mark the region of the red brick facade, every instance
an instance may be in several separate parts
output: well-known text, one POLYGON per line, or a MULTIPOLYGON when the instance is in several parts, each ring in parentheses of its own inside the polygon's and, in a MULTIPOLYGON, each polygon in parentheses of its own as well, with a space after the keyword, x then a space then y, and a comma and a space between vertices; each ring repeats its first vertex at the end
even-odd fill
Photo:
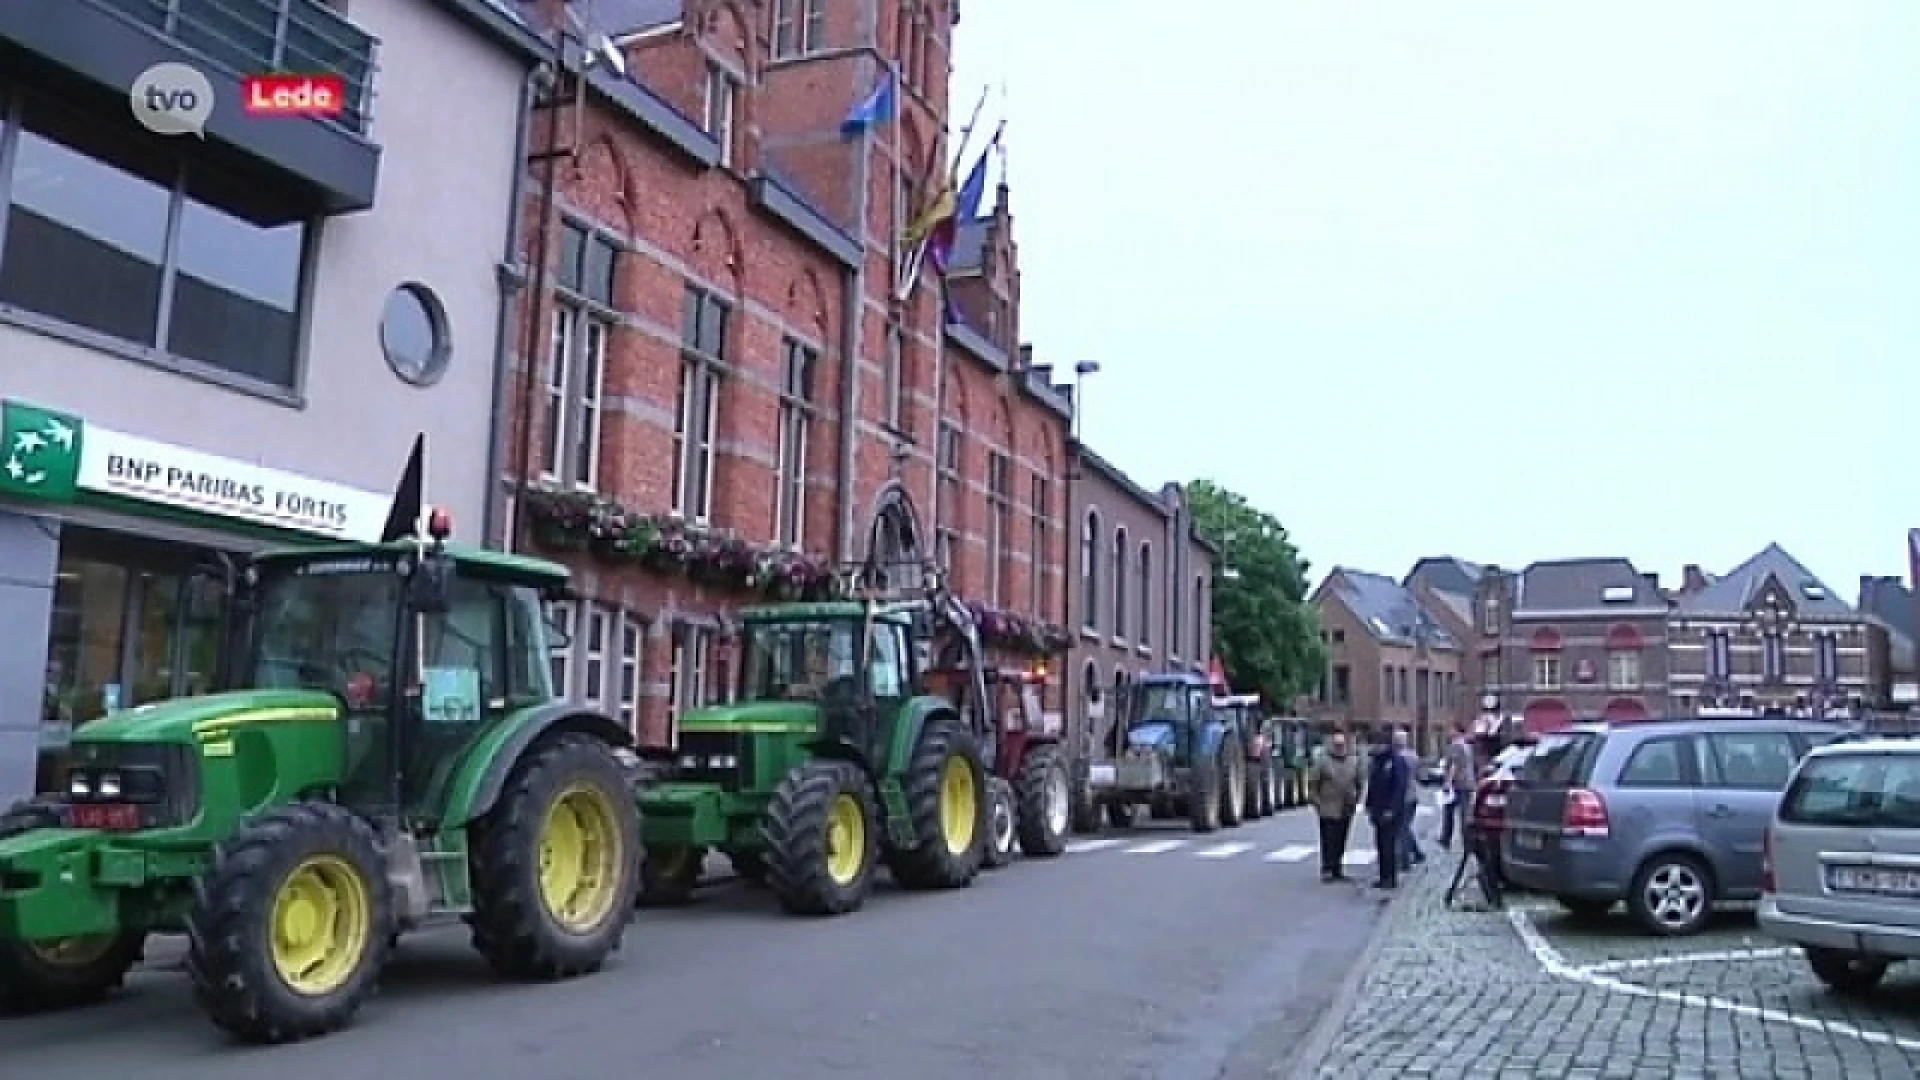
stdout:
MULTIPOLYGON (((851 5, 829 5, 812 54, 773 61, 769 8, 689 0, 684 19, 633 38, 626 47, 632 77, 727 144, 721 165, 703 169, 591 97, 559 167, 554 228, 548 237, 548 297, 521 305, 544 352, 512 375, 532 396, 515 408, 506 483, 530 482, 652 517, 651 543, 686 519, 765 551, 783 546, 823 567, 866 555, 876 514, 897 489, 909 499, 923 554, 934 555, 938 535, 952 530, 953 584, 968 599, 1049 623, 1063 623, 1066 411, 1061 397, 1017 347, 1017 264, 1004 190, 989 235, 993 272, 957 285, 956 301, 983 318, 981 335, 947 331, 931 270, 905 303, 895 302, 894 244, 921 198, 911 180, 946 155, 944 74, 951 22, 938 2, 922 6, 932 17, 857 40, 851 5), (764 208, 751 190, 769 176, 856 242, 864 235, 866 262, 857 335, 845 324, 856 277, 831 251, 764 208), (865 139, 842 139, 839 123, 881 76, 868 45, 902 65, 898 116, 865 139), (858 350, 850 476, 842 469, 848 347, 858 350), (558 371, 563 409, 556 424, 546 390, 558 371), (853 198, 862 172, 868 176, 864 222, 853 198), (614 268, 609 291, 597 256, 608 251, 614 268), (889 361, 894 340, 903 341, 897 373, 889 361), (520 417, 531 417, 522 462, 520 417), (798 484, 805 512, 790 512, 798 484), (937 469, 944 441, 952 468, 937 469)), ((555 657, 564 692, 627 716, 646 743, 667 742, 676 708, 725 697, 728 671, 727 612, 767 594, 648 560, 567 551, 538 529, 533 498, 517 515, 520 546, 562 558, 575 568, 582 603, 571 646, 555 657)), ((539 183, 530 185, 529 251, 539 222, 539 183)))

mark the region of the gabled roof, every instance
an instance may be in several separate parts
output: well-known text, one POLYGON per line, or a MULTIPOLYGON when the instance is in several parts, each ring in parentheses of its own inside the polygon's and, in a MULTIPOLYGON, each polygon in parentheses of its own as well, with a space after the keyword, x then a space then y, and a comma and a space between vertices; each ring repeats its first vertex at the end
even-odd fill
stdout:
POLYGON ((1484 572, 1482 565, 1452 556, 1423 557, 1415 563, 1401 583, 1410 588, 1422 583, 1439 593, 1471 596, 1484 572))
POLYGON ((1617 611, 1623 614, 1665 613, 1670 605, 1629 560, 1623 558, 1606 557, 1535 562, 1519 574, 1513 608, 1515 616, 1540 615, 1552 613, 1617 611))
POLYGON ((1432 648, 1455 651, 1460 645, 1442 623, 1420 605, 1413 592, 1388 576, 1337 566, 1322 584, 1316 600, 1330 589, 1377 641, 1387 644, 1409 646, 1423 640, 1432 648))
POLYGON ((1676 606, 1682 614, 1736 616, 1746 612, 1769 580, 1775 581, 1785 591, 1794 609, 1803 616, 1842 618, 1856 615, 1852 607, 1801 563, 1776 543, 1769 543, 1765 548, 1700 591, 1680 597, 1676 606))

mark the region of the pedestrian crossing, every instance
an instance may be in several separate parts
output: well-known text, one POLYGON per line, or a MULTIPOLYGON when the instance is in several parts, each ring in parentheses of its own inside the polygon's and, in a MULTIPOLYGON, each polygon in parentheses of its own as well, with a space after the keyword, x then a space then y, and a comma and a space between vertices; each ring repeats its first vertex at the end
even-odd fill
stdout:
MULTIPOLYGON (((1291 844, 1270 848, 1252 842, 1203 842, 1190 838, 1160 838, 1156 839, 1097 837, 1071 840, 1066 847, 1067 854, 1086 854, 1106 851, 1139 856, 1181 854, 1205 860, 1218 861, 1249 857, 1270 863, 1291 864, 1318 860, 1318 848, 1304 844, 1291 844)), ((1350 867, 1371 866, 1377 858, 1372 850, 1352 850, 1346 854, 1344 864, 1350 867)))

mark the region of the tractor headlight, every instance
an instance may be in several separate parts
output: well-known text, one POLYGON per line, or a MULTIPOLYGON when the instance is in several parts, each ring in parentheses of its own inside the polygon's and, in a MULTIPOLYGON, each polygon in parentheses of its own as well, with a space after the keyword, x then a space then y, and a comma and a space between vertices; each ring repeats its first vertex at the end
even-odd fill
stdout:
POLYGON ((683 769, 696 770, 700 768, 702 763, 702 759, 694 755, 683 755, 678 760, 678 766, 683 769))
POLYGON ((122 793, 122 785, 120 775, 114 771, 101 774, 98 778, 95 789, 95 793, 104 798, 118 798, 122 793))
POLYGON ((93 789, 88 777, 84 774, 77 773, 70 775, 68 789, 71 796, 84 798, 91 796, 93 789))
POLYGON ((708 760, 708 767, 715 770, 728 770, 736 768, 739 760, 733 755, 715 755, 708 760))

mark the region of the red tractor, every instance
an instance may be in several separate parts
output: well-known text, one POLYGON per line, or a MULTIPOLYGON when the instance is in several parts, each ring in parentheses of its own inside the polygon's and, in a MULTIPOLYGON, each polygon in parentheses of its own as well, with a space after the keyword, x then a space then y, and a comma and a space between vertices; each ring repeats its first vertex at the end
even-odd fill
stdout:
POLYGON ((982 653, 966 607, 951 602, 936 605, 937 622, 932 641, 932 660, 926 675, 928 690, 954 700, 965 711, 981 710, 981 727, 995 733, 982 747, 989 777, 989 836, 983 865, 999 869, 1012 861, 1016 847, 1028 857, 1056 857, 1065 851, 1071 826, 1071 783, 1060 717, 1042 710, 1040 692, 1047 678, 1045 666, 1030 669, 976 667, 982 653))

